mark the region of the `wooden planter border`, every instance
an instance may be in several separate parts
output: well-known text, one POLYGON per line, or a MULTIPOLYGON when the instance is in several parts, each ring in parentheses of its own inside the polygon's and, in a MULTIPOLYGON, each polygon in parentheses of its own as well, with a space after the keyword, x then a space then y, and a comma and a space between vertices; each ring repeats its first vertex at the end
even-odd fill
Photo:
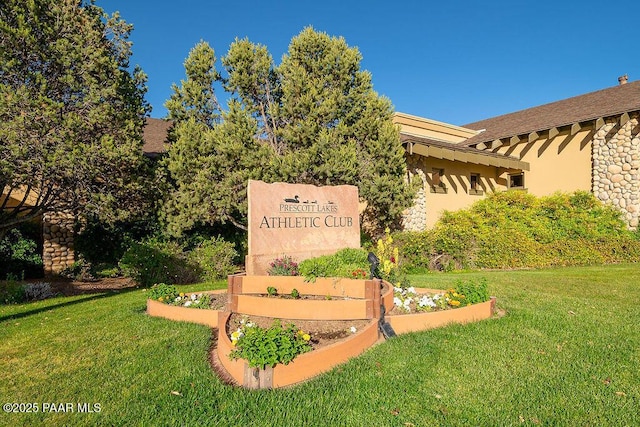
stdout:
MULTIPOLYGON (((489 301, 459 308, 420 313, 405 314, 401 315, 385 316, 385 320, 389 323, 397 334, 420 331, 441 327, 452 323, 463 324, 487 319, 491 317, 495 310, 495 297, 491 297, 489 301)), ((441 293, 445 291, 434 290, 416 289, 418 293, 441 293)))
MULTIPOLYGON (((378 321, 381 314, 381 303, 388 314, 393 308, 393 286, 387 283, 387 291, 382 295, 379 291, 381 284, 379 280, 319 279, 314 283, 306 283, 302 277, 283 277, 234 275, 228 277, 228 288, 224 290, 197 292, 211 294, 228 293, 229 300, 226 310, 212 310, 173 306, 153 300, 147 300, 147 313, 152 316, 165 318, 171 320, 192 322, 218 329, 218 339, 215 351, 221 366, 236 383, 247 388, 275 388, 295 384, 316 376, 360 354, 382 338, 378 330, 378 321), (286 366, 281 364, 262 370, 249 368, 246 361, 228 359, 232 348, 227 329, 227 323, 232 313, 290 319, 337 320, 371 319, 366 327, 345 339, 333 344, 299 356, 286 366), (304 295, 322 295, 349 299, 321 300, 303 300, 268 298, 256 294, 264 294, 268 286, 275 286, 281 294, 290 293, 294 288, 304 295)), ((426 330, 454 323, 467 323, 491 318, 495 309, 495 297, 491 297, 490 301, 460 308, 402 315, 384 316, 397 334, 426 330)), ((415 288, 418 294, 446 292, 438 289, 415 288)))
POLYGON ((390 284, 383 296, 380 292, 381 280, 364 280, 337 278, 318 278, 314 283, 306 282, 302 276, 256 276, 234 275, 228 278, 229 300, 228 310, 235 313, 259 316, 306 320, 339 320, 376 319, 380 317, 380 304, 384 303, 386 312, 393 307, 393 292, 390 284), (268 286, 274 286, 281 295, 289 294, 295 288, 303 295, 330 296, 341 299, 321 300, 302 300, 275 298, 257 295, 266 293, 268 286))
MULTIPOLYGON (((233 347, 226 327, 219 327, 218 332, 218 344, 216 348, 218 359, 227 372, 237 384, 249 388, 276 388, 295 384, 314 377, 329 370, 338 365, 347 361, 352 358, 361 354, 379 340, 378 325, 378 319, 373 319, 366 327, 341 341, 311 352, 302 354, 287 365, 279 364, 274 367, 263 370, 256 370, 248 366, 245 360, 230 360, 229 355, 233 347)), ((220 313, 219 324, 226 325, 231 313, 220 313)))
MULTIPOLYGON (((218 328, 218 314, 219 310, 204 309, 200 309, 178 306, 174 306, 147 298, 147 314, 154 317, 158 317, 176 321, 181 321, 190 322, 207 326, 214 328, 218 328)), ((224 290, 220 290, 190 293, 186 295, 205 293, 206 294, 220 294, 228 291, 224 290)))

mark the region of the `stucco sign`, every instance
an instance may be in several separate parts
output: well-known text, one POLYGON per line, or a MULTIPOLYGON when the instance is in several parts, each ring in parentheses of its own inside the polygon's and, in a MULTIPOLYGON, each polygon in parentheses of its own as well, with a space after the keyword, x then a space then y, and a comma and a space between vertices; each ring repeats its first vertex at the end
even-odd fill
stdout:
POLYGON ((349 185, 319 187, 305 184, 268 183, 250 180, 248 186, 249 247, 246 262, 247 274, 265 274, 269 264, 273 259, 286 255, 293 257, 297 261, 320 255, 333 253, 340 249, 348 247, 355 248, 360 247, 360 232, 357 187, 349 185))

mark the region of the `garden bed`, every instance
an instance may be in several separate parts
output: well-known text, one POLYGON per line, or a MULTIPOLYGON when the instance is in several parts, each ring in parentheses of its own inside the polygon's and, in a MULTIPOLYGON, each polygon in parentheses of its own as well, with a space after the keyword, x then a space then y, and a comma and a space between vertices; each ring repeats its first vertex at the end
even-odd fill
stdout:
MULTIPOLYGON (((454 323, 462 324, 491 318, 495 309, 495 297, 485 302, 462 307, 408 313, 394 306, 393 288, 387 283, 377 280, 319 279, 314 283, 305 282, 301 277, 248 276, 229 276, 228 289, 207 292, 218 309, 197 309, 181 306, 175 306, 152 300, 147 300, 147 312, 151 315, 173 320, 194 322, 218 329, 216 346, 212 351, 212 359, 217 370, 228 382, 250 388, 274 388, 294 384, 316 376, 362 353, 382 338, 378 328, 383 305, 386 314, 384 318, 397 334, 426 330, 454 323), (289 364, 280 363, 260 369, 250 367, 245 359, 231 360, 230 355, 234 347, 230 335, 245 321, 266 329, 273 324, 275 318, 283 325, 292 324, 306 335, 312 350, 299 355, 289 364), (277 295, 264 293, 270 285, 278 290, 277 295), (302 295, 298 299, 288 295, 295 289, 302 295)), ((444 294, 442 290, 417 288, 416 294, 444 294)))
MULTIPOLYGON (((278 364, 274 367, 268 367, 264 369, 251 368, 245 360, 231 360, 229 356, 233 348, 229 335, 230 327, 219 328, 217 345, 214 351, 216 360, 225 370, 227 375, 235 384, 249 388, 276 388, 291 385, 314 377, 361 354, 379 340, 378 327, 378 319, 373 319, 364 322, 362 328, 344 338, 329 341, 310 352, 300 355, 287 365, 278 364)), ((229 325, 230 312, 220 312, 219 325, 229 325)), ((306 324, 306 328, 313 328, 311 324, 306 324)), ((314 330, 308 329, 313 334, 314 330)))
POLYGON ((218 316, 220 311, 224 310, 227 300, 227 290, 219 290, 202 292, 210 295, 214 306, 220 308, 214 309, 202 309, 170 305, 163 302, 147 299, 147 314, 154 317, 158 317, 178 321, 184 321, 204 325, 213 328, 218 328, 218 316))
POLYGON ((378 280, 367 280, 336 278, 319 278, 312 282, 308 282, 301 276, 255 276, 236 275, 229 276, 228 285, 231 312, 255 316, 307 320, 346 320, 380 318, 380 304, 384 304, 386 312, 393 308, 393 294, 390 286, 378 280), (268 288, 273 288, 281 295, 286 295, 296 290, 301 296, 315 296, 320 298, 295 299, 279 298, 271 298, 265 295, 268 288))
POLYGON ((488 301, 458 308, 417 313, 401 313, 395 310, 389 315, 385 316, 385 321, 388 322, 397 334, 427 330, 445 326, 452 323, 463 324, 487 319, 492 317, 495 310, 495 296, 488 301))

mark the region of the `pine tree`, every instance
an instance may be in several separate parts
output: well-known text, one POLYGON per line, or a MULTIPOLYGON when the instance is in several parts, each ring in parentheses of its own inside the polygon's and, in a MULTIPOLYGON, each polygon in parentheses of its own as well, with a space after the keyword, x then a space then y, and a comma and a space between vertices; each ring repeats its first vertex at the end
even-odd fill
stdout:
MULTIPOLYGON (((176 128, 179 138, 170 150, 168 168, 175 183, 172 195, 167 201, 167 223, 176 234, 197 224, 212 224, 229 221, 241 228, 246 226, 246 186, 248 178, 319 185, 349 184, 358 186, 362 200, 367 202, 364 219, 367 224, 377 228, 397 224, 401 214, 411 201, 412 191, 405 183, 404 151, 399 140, 399 131, 393 123, 391 103, 373 90, 370 73, 360 70, 361 55, 356 48, 349 47, 343 38, 338 38, 307 28, 293 39, 280 65, 276 66, 266 47, 244 39, 235 41, 222 61, 227 76, 220 79, 231 96, 227 111, 220 122, 209 127, 202 119, 179 119, 176 128), (188 131, 178 131, 180 125, 187 127, 188 131)), ((197 73, 188 73, 181 89, 174 85, 174 94, 167 105, 188 87, 209 87, 210 80, 201 77, 214 75, 212 55, 208 62, 190 58, 199 51, 194 49, 186 63, 199 63, 204 67, 197 73)), ((169 117, 178 117, 177 113, 170 109, 169 117)))
POLYGON ((0 189, 6 197, 0 198, 0 233, 49 211, 68 211, 78 215, 97 215, 107 221, 122 219, 143 208, 145 189, 145 163, 142 153, 142 128, 149 106, 144 100, 146 77, 139 68, 129 72, 131 44, 127 39, 132 28, 116 14, 108 16, 92 2, 72 0, 5 0, 0 5, 0 189), (11 205, 10 200, 25 201, 22 205, 11 205))

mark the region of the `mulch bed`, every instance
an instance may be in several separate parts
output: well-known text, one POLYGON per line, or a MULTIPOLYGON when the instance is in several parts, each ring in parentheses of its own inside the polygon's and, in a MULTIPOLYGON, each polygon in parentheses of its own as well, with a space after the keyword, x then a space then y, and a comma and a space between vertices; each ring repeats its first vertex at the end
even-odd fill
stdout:
POLYGON ((29 280, 29 282, 37 283, 38 282, 45 282, 50 284, 53 291, 64 296, 84 295, 89 294, 102 293, 110 291, 120 291, 139 287, 132 279, 126 278, 105 278, 94 281, 79 281, 70 279, 58 278, 42 278, 44 279, 29 280))

